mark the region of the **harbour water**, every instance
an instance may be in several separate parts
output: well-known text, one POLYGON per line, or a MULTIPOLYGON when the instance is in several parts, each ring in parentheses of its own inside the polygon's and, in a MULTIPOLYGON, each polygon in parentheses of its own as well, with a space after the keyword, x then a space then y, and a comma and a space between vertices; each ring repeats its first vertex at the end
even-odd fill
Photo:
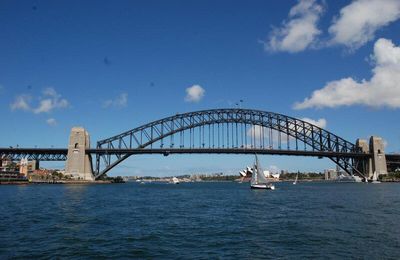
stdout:
POLYGON ((0 258, 110 258, 220 258, 224 259, 293 258, 343 258, 394 259, 400 256, 400 185, 393 183, 372 184, 352 183, 300 183, 296 186, 289 183, 276 183, 276 191, 264 190, 251 190, 248 183, 182 183, 178 185, 153 183, 141 185, 137 183, 98 185, 48 185, 0 186, 0 258))

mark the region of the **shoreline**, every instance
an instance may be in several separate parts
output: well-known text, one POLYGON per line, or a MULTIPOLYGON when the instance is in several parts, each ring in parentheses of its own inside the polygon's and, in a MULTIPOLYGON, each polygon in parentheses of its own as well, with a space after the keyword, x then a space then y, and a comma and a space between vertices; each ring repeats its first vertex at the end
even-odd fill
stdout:
MULTIPOLYGON (((0 185, 39 185, 50 184, 55 185, 53 184, 60 185, 89 185, 108 184, 112 184, 117 183, 112 181, 104 180, 97 181, 41 181, 31 181, 33 182, 25 181, 0 181, 0 185)), ((338 181, 334 180, 312 179, 304 179, 302 180, 298 180, 299 183, 306 183, 310 182, 323 183, 354 183, 351 181, 338 181)), ((246 183, 247 181, 242 182, 235 180, 203 180, 205 181, 182 182, 183 183, 192 183, 223 182, 227 182, 246 183)), ((400 183, 400 180, 394 179, 389 179, 385 180, 381 180, 381 183, 400 183)), ((282 182, 282 183, 287 182, 289 183, 295 180, 286 179, 284 180, 276 180, 271 182, 277 183, 282 182)), ((149 181, 148 183, 164 183, 168 183, 164 181, 149 181)), ((130 182, 124 183, 135 183, 137 182, 130 182)))
POLYGON ((114 182, 108 181, 92 181, 94 182, 88 181, 53 181, 35 181, 31 182, 27 181, 0 181, 0 185, 41 185, 45 184, 66 185, 78 185, 97 184, 111 184, 114 182))

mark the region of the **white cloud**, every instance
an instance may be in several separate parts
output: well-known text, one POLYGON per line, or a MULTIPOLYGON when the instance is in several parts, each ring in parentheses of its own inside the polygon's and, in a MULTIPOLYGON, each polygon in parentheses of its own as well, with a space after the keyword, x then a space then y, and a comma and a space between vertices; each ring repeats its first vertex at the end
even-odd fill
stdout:
POLYGON ((17 96, 13 103, 10 106, 12 110, 20 110, 32 112, 36 114, 45 113, 51 112, 52 110, 57 109, 65 108, 69 106, 69 102, 65 99, 60 96, 53 88, 46 88, 43 92, 43 96, 39 98, 39 105, 35 108, 31 106, 31 102, 32 98, 30 95, 21 95, 17 96))
POLYGON ((205 90, 199 85, 194 85, 190 87, 186 89, 187 96, 186 94, 185 101, 188 102, 198 102, 203 98, 205 94, 205 90))
POLYGON ((55 88, 45 88, 47 89, 43 90, 43 93, 45 96, 56 97, 58 96, 57 92, 53 89, 55 88))
POLYGON ((103 107, 107 108, 108 107, 115 107, 119 108, 126 107, 128 102, 128 94, 126 93, 121 93, 121 94, 113 99, 111 99, 104 101, 103 106, 103 107))
MULTIPOLYGON (((254 125, 249 128, 248 128, 246 133, 248 137, 253 138, 255 138, 255 146, 260 146, 262 142, 262 138, 264 141, 263 145, 267 147, 269 145, 275 146, 279 145, 279 140, 280 138, 280 143, 283 144, 287 143, 288 136, 283 132, 280 133, 276 130, 271 130, 270 128, 259 126, 261 125, 254 125), (272 135, 272 139, 270 139, 270 134, 272 135)), ((247 148, 251 148, 251 143, 247 145, 247 148)), ((289 136, 289 140, 293 138, 289 136)), ((250 140, 247 142, 251 142, 251 138, 250 140)))
POLYGON ((342 8, 340 12, 340 16, 334 20, 332 25, 330 26, 329 31, 332 37, 331 44, 344 44, 352 49, 356 49, 363 45, 367 42, 374 39, 375 33, 377 30, 400 18, 400 0, 354 0, 352 3, 342 8))
POLYGON ((303 118, 300 120, 302 120, 309 123, 317 126, 321 128, 326 128, 327 124, 327 120, 323 118, 317 119, 319 120, 315 120, 308 118, 303 118))
POLYGON ((51 126, 56 126, 57 125, 57 121, 53 118, 50 118, 46 120, 46 123, 51 126))
POLYGON ((316 0, 299 0, 298 4, 291 8, 289 15, 289 20, 283 22, 281 28, 275 28, 269 36, 268 42, 264 42, 265 49, 269 51, 273 51, 277 52, 280 51, 292 53, 302 51, 312 46, 315 42, 317 36, 321 34, 321 31, 317 28, 317 24, 323 12, 323 6, 316 3, 316 0))
POLYGON ((386 149, 388 145, 388 141, 384 139, 382 139, 384 148, 386 149))
POLYGON ((13 103, 10 104, 10 107, 12 111, 17 110, 30 111, 31 109, 30 104, 31 98, 32 100, 31 96, 27 95, 20 95, 16 97, 13 103))
POLYGON ((273 174, 279 173, 280 171, 279 167, 275 165, 270 165, 268 168, 269 172, 273 174))
POLYGON ((44 96, 40 101, 39 106, 32 111, 36 114, 43 113, 48 113, 57 108, 65 108, 69 106, 69 102, 65 99, 64 99, 52 88, 46 88, 43 92, 43 96, 44 96))
MULTIPOLYGON (((255 146, 260 146, 262 142, 264 146, 273 145, 271 146, 275 147, 280 144, 286 144, 291 140, 295 140, 291 135, 287 136, 284 129, 280 134, 277 130, 272 130, 269 128, 258 125, 254 125, 249 127, 246 132, 247 136, 251 138, 255 138, 255 142, 256 142, 255 146), (264 139, 264 142, 261 140, 264 139)), ((326 128, 327 124, 327 120, 323 118, 316 120, 311 119, 306 117, 300 119, 309 123, 317 126, 321 128, 326 128)), ((251 144, 248 144, 246 147, 251 148, 251 144)), ((251 142, 251 140, 248 141, 251 142)))
POLYGON ((372 107, 381 107, 400 108, 400 47, 394 45, 391 40, 381 38, 374 44, 374 54, 370 56, 375 63, 375 67, 372 70, 372 76, 370 80, 365 80, 357 81, 351 77, 329 82, 322 88, 313 92, 310 98, 305 98, 303 102, 297 103, 294 106, 295 109, 315 108, 330 107, 330 108, 342 106, 359 105, 364 105, 372 107))
POLYGON ((45 112, 49 112, 51 111, 53 107, 53 103, 52 103, 51 99, 44 99, 46 100, 41 100, 40 103, 39 107, 38 107, 32 111, 37 114, 45 112))
MULTIPOLYGON (((259 125, 254 125, 248 129, 247 130, 247 136, 251 137, 254 136, 259 137, 262 133, 263 127, 259 125)), ((265 134, 268 133, 266 129, 267 128, 264 128, 264 132, 265 134)))

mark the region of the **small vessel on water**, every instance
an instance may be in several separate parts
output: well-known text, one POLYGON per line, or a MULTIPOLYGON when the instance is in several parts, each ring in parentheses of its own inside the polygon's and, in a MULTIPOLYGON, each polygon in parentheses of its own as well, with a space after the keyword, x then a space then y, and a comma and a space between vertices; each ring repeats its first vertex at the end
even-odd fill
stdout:
POLYGON ((274 190, 275 188, 275 186, 266 179, 259 163, 257 155, 256 154, 255 159, 256 159, 252 175, 251 182, 251 188, 254 189, 269 189, 274 190))
POLYGON ((298 172, 296 175, 295 182, 294 180, 293 185, 296 185, 298 180, 298 172))
POLYGON ((175 184, 179 184, 180 183, 178 178, 174 177, 173 176, 171 183, 175 184))

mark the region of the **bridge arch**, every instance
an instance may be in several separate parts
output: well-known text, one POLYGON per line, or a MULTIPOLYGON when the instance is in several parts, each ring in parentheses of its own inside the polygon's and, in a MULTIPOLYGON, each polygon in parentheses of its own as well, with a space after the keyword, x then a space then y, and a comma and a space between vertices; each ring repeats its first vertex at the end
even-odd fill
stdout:
MULTIPOLYGON (((227 148, 240 150, 253 149, 264 150, 277 148, 283 151, 282 144, 289 150, 308 150, 324 152, 349 153, 361 153, 354 144, 324 129, 303 120, 281 114, 265 111, 246 109, 212 109, 179 114, 154 121, 106 139, 97 142, 97 149, 118 149, 122 151, 132 149, 151 149, 155 147, 168 147, 171 151, 184 148, 189 149, 211 149, 212 153, 221 153, 227 148)), ((132 154, 123 152, 115 154, 96 154, 95 178, 99 178, 132 154)), ((353 159, 349 157, 332 156, 328 157, 349 174, 363 175, 353 165, 353 159)))

